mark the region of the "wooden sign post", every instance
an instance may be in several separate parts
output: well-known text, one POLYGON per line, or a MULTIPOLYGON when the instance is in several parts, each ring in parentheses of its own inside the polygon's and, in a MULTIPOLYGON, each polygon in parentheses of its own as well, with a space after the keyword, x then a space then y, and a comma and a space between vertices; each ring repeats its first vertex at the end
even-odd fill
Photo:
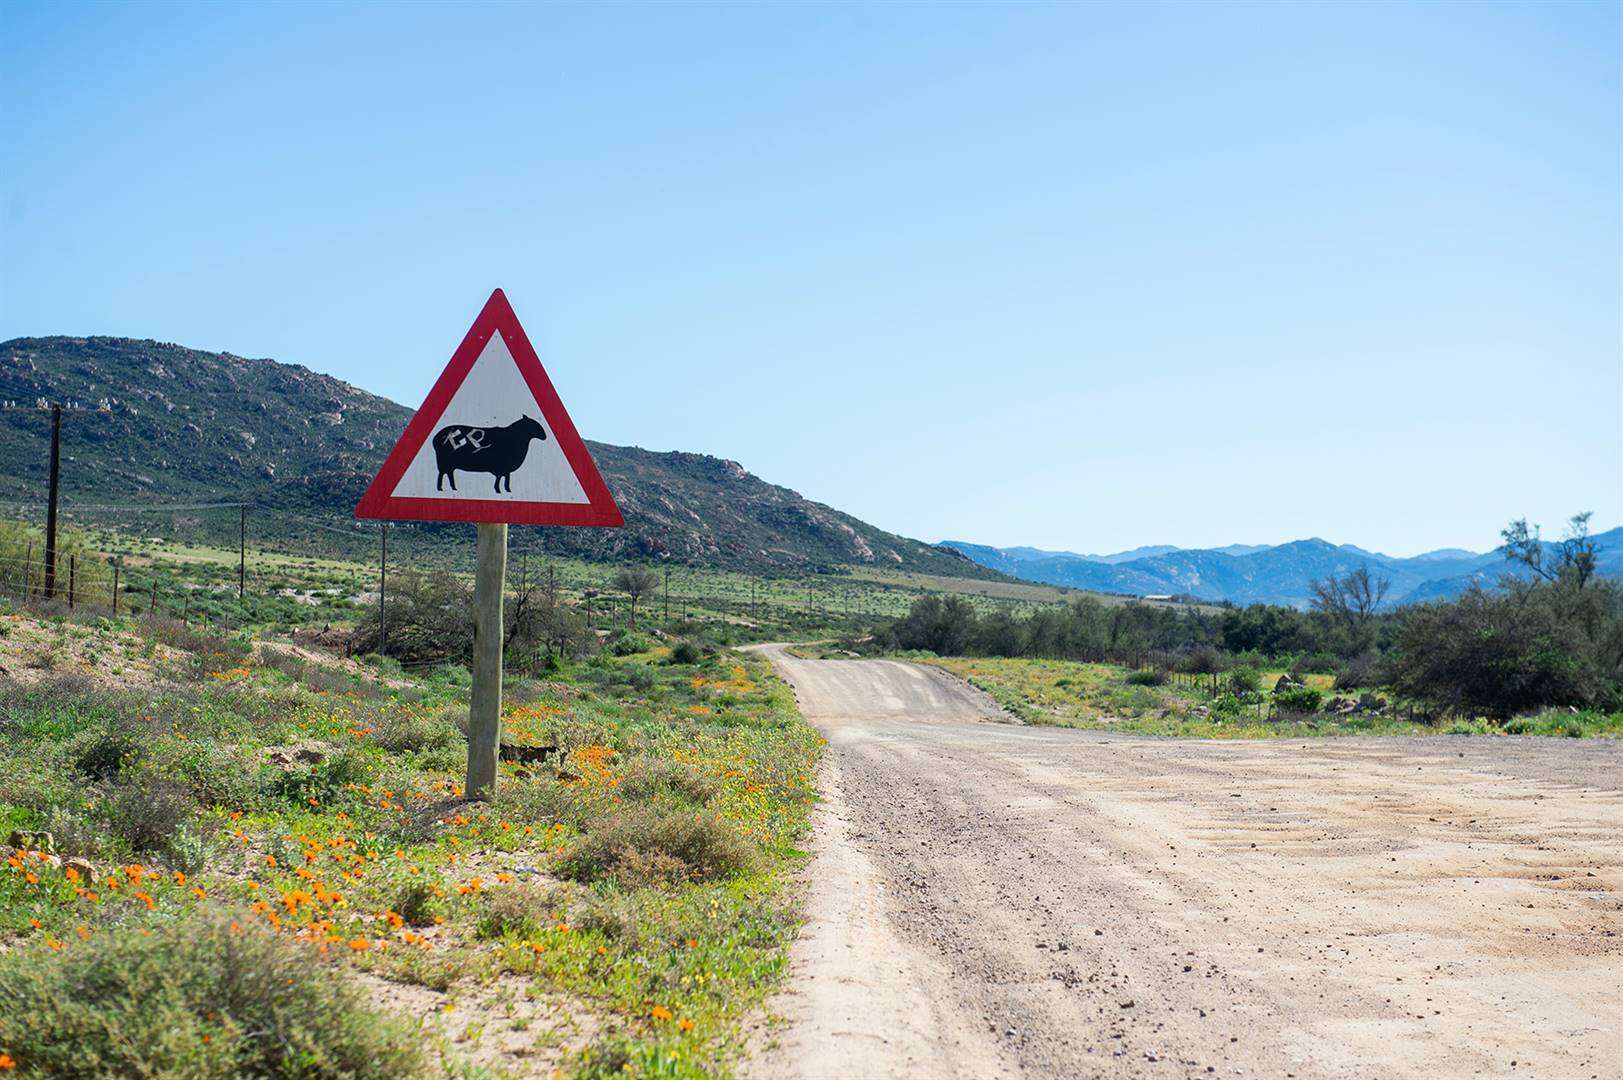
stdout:
POLYGON ((477 798, 495 789, 500 747, 500 719, 502 699, 504 623, 503 610, 508 528, 506 524, 483 523, 478 525, 472 674, 473 680, 470 707, 469 749, 466 788, 469 797, 477 798))
POLYGON ((467 792, 469 798, 489 798, 495 791, 500 760, 504 626, 503 610, 508 524, 619 527, 624 520, 501 289, 493 293, 355 509, 356 517, 478 523, 467 792))

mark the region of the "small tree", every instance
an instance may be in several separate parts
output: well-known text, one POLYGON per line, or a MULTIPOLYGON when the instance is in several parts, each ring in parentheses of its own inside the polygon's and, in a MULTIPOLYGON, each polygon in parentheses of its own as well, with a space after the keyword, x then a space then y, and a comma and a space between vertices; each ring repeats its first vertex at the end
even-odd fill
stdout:
POLYGON ((1342 577, 1333 575, 1323 580, 1314 580, 1309 584, 1313 594, 1313 607, 1344 628, 1348 636, 1349 651, 1357 652, 1367 648, 1373 639, 1372 621, 1384 601, 1390 586, 1388 579, 1374 576, 1366 563, 1342 577))
POLYGON ((1210 696, 1216 697, 1217 692, 1217 677, 1225 668, 1224 657, 1213 647, 1201 644, 1190 652, 1182 665, 1188 674, 1207 677, 1210 696))
POLYGON ((1261 677, 1258 671, 1253 667, 1242 664, 1231 669, 1228 674, 1228 681, 1231 692, 1238 698, 1243 699, 1258 692, 1261 685, 1261 677))
POLYGON ((652 570, 642 567, 629 567, 621 570, 616 574, 612 582, 614 588, 625 593, 628 597, 630 605, 630 625, 633 630, 636 626, 636 611, 638 602, 641 598, 654 592, 658 585, 659 578, 652 570))
POLYGON ((1539 527, 1529 525, 1525 518, 1515 520, 1501 532, 1504 543, 1500 549, 1506 559, 1527 566, 1536 577, 1555 583, 1568 583, 1581 590, 1594 575, 1596 568, 1595 544, 1589 535, 1589 523, 1592 513, 1584 512, 1570 518, 1562 541, 1547 544, 1541 540, 1539 527))

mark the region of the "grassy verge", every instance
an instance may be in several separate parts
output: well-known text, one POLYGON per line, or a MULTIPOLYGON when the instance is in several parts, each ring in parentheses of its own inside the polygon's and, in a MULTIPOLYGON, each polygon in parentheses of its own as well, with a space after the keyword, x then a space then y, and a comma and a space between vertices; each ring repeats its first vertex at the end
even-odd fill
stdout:
MULTIPOLYGON (((458 669, 384 681, 350 665, 315 663, 196 633, 162 643, 140 686, 113 686, 82 670, 46 671, 0 695, 0 842, 0 931, 0 1052, 24 1075, 58 1075, 66 1067, 83 1075, 382 1074, 692 1076, 727 1074, 738 1052, 739 1022, 782 974, 794 920, 787 885, 813 796, 810 778, 821 743, 762 661, 721 651, 676 664, 664 648, 570 665, 550 680, 510 684, 507 741, 564 748, 564 765, 504 766, 500 794, 489 804, 461 799, 467 673, 458 669), (225 942, 286 979, 224 978, 208 960, 225 942), (292 999, 338 974, 353 991, 317 997, 332 1020, 316 1024, 292 999), (129 1022, 162 1005, 163 1023, 129 1022), (72 1016, 38 1002, 73 1000, 72 1016)), ((136 654, 145 623, 107 620, 73 629, 90 653, 136 654)))
MULTIPOLYGON (((1208 738, 1252 738, 1354 735, 1494 734, 1499 733, 1575 737, 1623 737, 1623 713, 1576 712, 1557 708, 1500 725, 1482 719, 1455 719, 1440 725, 1408 722, 1391 711, 1348 714, 1319 711, 1269 720, 1266 692, 1247 702, 1212 697, 1200 687, 1135 684, 1130 670, 1118 665, 1035 659, 918 657, 961 676, 990 695, 1013 714, 1030 723, 1157 735, 1208 738)), ((1310 688, 1329 693, 1330 677, 1310 674, 1304 677, 1310 688)), ((1270 688, 1283 672, 1260 672, 1261 686, 1270 688)))

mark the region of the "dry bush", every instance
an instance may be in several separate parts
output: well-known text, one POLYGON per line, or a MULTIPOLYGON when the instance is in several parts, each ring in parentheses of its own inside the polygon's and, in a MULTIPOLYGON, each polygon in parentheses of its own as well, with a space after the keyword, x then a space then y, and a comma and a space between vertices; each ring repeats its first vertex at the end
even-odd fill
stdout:
POLYGON ((523 882, 493 889, 486 894, 485 906, 478 923, 477 931, 480 937, 495 938, 510 932, 523 937, 531 937, 551 923, 554 914, 564 906, 564 894, 555 883, 523 882))
POLYGON ((657 855, 674 861, 661 864, 674 870, 677 863, 685 867, 684 876, 694 880, 719 880, 753 868, 758 852, 750 840, 717 815, 709 812, 666 812, 642 805, 591 823, 585 837, 559 863, 560 876, 589 883, 611 877, 615 866, 626 860, 630 851, 640 867, 649 865, 657 855))
POLYGON ((220 921, 200 919, 144 934, 105 932, 58 955, 38 946, 0 955, 0 1042, 23 1075, 100 1077, 183 1076, 210 1080, 249 1076, 413 1076, 424 1072, 420 1039, 407 1026, 368 1007, 362 994, 308 946, 252 927, 234 929, 220 921))
POLYGON ((664 758, 639 758, 632 759, 621 782, 620 791, 625 799, 633 801, 651 801, 661 796, 672 797, 701 806, 707 805, 720 792, 720 782, 716 777, 689 764, 664 758))

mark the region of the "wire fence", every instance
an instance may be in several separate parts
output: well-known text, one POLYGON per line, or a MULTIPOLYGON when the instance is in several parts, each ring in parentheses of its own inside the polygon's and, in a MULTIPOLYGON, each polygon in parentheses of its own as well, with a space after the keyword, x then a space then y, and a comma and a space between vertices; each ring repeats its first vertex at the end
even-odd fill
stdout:
MULTIPOLYGON (((206 500, 170 503, 68 503, 60 508, 62 529, 54 572, 48 572, 43 530, 44 503, 0 503, 0 544, 0 592, 20 602, 141 616, 159 616, 228 627, 252 624, 332 631, 335 645, 339 627, 383 616, 377 647, 390 654, 387 626, 397 592, 412 579, 446 573, 467 584, 473 575, 472 544, 457 545, 401 523, 363 523, 257 506, 246 500, 206 500), (275 531, 268 543, 255 539, 256 524, 275 531), (235 539, 235 561, 226 548, 235 539)), ((509 551, 507 586, 510 595, 537 594, 579 616, 594 634, 694 620, 749 628, 859 627, 878 617, 901 614, 926 589, 816 574, 774 579, 687 567, 655 566, 656 587, 633 598, 611 584, 616 567, 592 565, 523 541, 509 551)), ((1031 602, 1002 597, 965 597, 980 608, 1027 607, 1031 602)))

